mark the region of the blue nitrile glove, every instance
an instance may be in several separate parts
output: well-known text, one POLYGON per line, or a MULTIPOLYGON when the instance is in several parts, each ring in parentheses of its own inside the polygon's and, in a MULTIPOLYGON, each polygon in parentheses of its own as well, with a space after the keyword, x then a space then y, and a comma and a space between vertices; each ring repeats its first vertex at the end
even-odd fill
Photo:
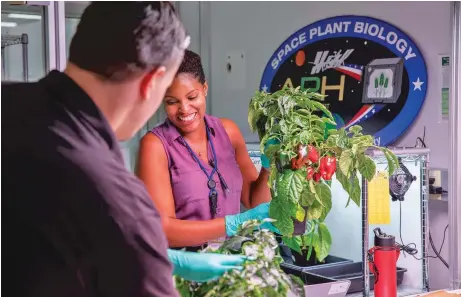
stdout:
POLYGON ((197 282, 205 282, 219 278, 226 272, 233 269, 237 269, 239 270, 243 269, 242 264, 246 261, 246 256, 236 255, 228 255, 212 253, 200 253, 183 251, 168 249, 168 257, 170 261, 174 266, 173 274, 181 277, 187 280, 197 282))
MULTIPOLYGON (((232 215, 225 216, 225 222, 226 232, 227 236, 232 236, 236 234, 240 225, 249 220, 257 220, 261 221, 265 219, 269 218, 269 209, 270 203, 263 203, 254 208, 240 214, 232 215)), ((269 222, 266 222, 261 225, 261 229, 268 229, 273 232, 280 234, 280 231, 269 222)))
MULTIPOLYGON (((261 164, 263 168, 268 169, 270 168, 270 161, 265 154, 262 153, 261 156, 261 164)), ((281 143, 276 139, 269 139, 266 143, 264 147, 265 149, 270 145, 277 144, 281 143)))

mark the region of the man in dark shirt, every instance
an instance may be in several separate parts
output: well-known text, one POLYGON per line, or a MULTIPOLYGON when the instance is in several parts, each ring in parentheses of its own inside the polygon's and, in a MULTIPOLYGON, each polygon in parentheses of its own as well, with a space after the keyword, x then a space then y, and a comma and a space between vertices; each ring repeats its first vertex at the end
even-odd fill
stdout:
MULTIPOLYGON (((39 297, 121 296, 126 297, 149 296, 177 296, 172 280, 172 269, 167 252, 167 242, 161 226, 160 218, 142 183, 125 168, 118 141, 130 139, 145 123, 157 109, 180 64, 188 40, 171 4, 164 2, 133 2, 93 2, 84 12, 70 47, 69 64, 64 73, 55 70, 38 82, 2 86, 2 175, 3 255, 3 289, 8 296, 39 297)), ((242 257, 222 257, 218 255, 190 254, 175 251, 172 258, 175 272, 194 280, 193 272, 197 271, 201 280, 207 280, 210 270, 223 272, 242 263, 242 257)))

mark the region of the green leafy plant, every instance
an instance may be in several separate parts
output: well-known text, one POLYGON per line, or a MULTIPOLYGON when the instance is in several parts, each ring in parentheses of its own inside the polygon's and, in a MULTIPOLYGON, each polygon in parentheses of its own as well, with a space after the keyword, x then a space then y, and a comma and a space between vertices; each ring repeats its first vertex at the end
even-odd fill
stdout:
POLYGON ((332 207, 331 190, 331 179, 334 174, 349 196, 346 206, 352 201, 360 207, 361 191, 358 173, 371 182, 376 172, 376 166, 372 159, 364 153, 372 147, 382 150, 388 162, 389 175, 398 165, 398 159, 388 148, 373 146, 373 136, 362 134, 362 128, 357 125, 347 129, 335 129, 336 124, 331 113, 322 102, 325 97, 315 92, 303 91, 298 88, 285 88, 273 93, 257 92, 250 102, 249 115, 249 123, 252 130, 258 133, 261 140, 261 151, 270 159, 271 169, 269 184, 271 189, 272 199, 269 215, 276 220, 274 224, 282 233, 284 243, 292 249, 300 253, 307 250, 308 261, 314 249, 317 260, 321 262, 328 256, 332 241, 331 235, 324 221, 332 207))
POLYGON ((182 297, 279 297, 286 297, 289 290, 296 296, 304 296, 303 282, 295 276, 285 274, 280 268, 280 263, 283 261, 278 252, 278 244, 273 233, 266 230, 259 230, 260 224, 266 221, 274 221, 269 219, 262 222, 255 220, 245 222, 236 235, 226 240, 219 248, 215 249, 208 247, 200 252, 211 252, 225 254, 244 254, 250 259, 244 263, 243 270, 239 271, 235 270, 225 273, 221 278, 205 283, 195 283, 175 276, 176 287, 182 297))

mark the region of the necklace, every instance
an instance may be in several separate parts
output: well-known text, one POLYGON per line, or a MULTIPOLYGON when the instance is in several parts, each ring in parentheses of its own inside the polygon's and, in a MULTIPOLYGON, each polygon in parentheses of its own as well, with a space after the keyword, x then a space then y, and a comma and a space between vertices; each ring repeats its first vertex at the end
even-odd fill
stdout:
MULTIPOLYGON (((197 146, 194 145, 194 147, 191 147, 196 154, 200 157, 202 157, 203 153, 201 149, 197 149, 197 146)), ((199 144, 198 147, 202 146, 204 142, 205 138, 203 136, 203 138, 199 140, 199 144)), ((205 148, 206 151, 207 147, 207 145, 205 148)))
MULTIPOLYGON (((202 149, 197 149, 197 146, 193 146, 195 147, 191 147, 194 152, 200 157, 202 157, 203 154, 202 149)), ((200 141, 200 147, 203 143, 203 140, 200 141)))

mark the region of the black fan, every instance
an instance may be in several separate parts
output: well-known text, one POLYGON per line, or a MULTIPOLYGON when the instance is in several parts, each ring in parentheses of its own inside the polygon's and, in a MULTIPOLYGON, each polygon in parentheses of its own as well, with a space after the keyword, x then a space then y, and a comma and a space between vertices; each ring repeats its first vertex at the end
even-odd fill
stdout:
POLYGON ((402 163, 401 158, 398 158, 399 163, 399 167, 395 169, 393 173, 389 178, 390 194, 392 198, 392 201, 404 201, 404 196, 408 190, 412 182, 416 180, 416 176, 413 176, 409 171, 406 166, 402 163))

